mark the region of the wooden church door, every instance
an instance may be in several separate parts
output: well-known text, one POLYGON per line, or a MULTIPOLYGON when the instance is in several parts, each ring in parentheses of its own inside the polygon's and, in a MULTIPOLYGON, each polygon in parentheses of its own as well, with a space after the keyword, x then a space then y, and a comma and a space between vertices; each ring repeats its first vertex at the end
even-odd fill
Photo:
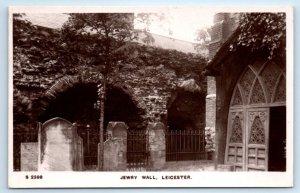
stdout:
POLYGON ((245 145, 245 171, 268 171, 268 155, 269 121, 269 108, 253 108, 247 110, 246 136, 245 145))
POLYGON ((269 134, 270 108, 277 106, 285 106, 285 72, 280 67, 280 66, 272 62, 265 62, 259 61, 248 66, 242 74, 237 82, 232 95, 230 105, 228 117, 226 149, 224 162, 227 164, 233 165, 235 171, 268 171, 269 157, 269 134))

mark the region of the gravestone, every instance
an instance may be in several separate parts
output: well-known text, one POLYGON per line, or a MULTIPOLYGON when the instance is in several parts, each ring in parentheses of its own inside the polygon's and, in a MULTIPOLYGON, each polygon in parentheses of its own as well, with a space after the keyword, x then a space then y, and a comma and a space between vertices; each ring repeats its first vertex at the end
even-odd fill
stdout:
POLYGON ((159 122, 157 123, 149 123, 147 128, 149 135, 149 145, 150 155, 149 160, 150 168, 155 171, 160 170, 165 166, 166 154, 165 134, 165 127, 163 123, 159 122))
POLYGON ((68 121, 64 119, 60 118, 54 118, 44 123, 39 125, 39 158, 38 171, 79 171, 82 167, 82 140, 77 134, 77 130, 75 125, 73 125, 68 121))
POLYGON ((108 138, 104 143, 103 167, 104 171, 126 171, 127 163, 127 156, 126 158, 127 150, 127 132, 128 126, 123 122, 109 122, 107 128, 107 132, 108 138))
POLYGON ((127 137, 127 132, 128 126, 123 122, 109 122, 107 128, 107 133, 109 137, 108 137, 109 139, 111 135, 112 136, 115 138, 122 138, 127 137))
POLYGON ((37 171, 38 169, 38 143, 34 142, 28 142, 26 143, 21 143, 21 148, 20 146, 21 152, 21 164, 20 162, 21 167, 21 171, 37 171))

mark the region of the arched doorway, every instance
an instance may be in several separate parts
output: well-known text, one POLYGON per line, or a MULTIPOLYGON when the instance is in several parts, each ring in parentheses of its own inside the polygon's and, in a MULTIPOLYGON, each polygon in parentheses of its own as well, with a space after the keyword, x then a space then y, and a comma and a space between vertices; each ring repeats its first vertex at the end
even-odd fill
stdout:
POLYGON ((251 65, 247 66, 237 82, 232 95, 228 118, 227 137, 225 157, 225 163, 233 165, 236 171, 285 171, 286 167, 285 154, 286 126, 286 84, 285 67, 270 61, 265 62, 261 61, 257 61, 251 65))

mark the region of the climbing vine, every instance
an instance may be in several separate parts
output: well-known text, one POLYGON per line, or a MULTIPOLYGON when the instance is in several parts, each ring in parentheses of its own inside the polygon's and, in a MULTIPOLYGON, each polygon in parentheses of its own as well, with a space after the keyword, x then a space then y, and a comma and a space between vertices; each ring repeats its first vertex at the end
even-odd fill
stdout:
MULTIPOLYGON (((83 44, 92 45, 93 38, 86 38, 82 37, 82 41, 72 41, 66 38, 62 31, 33 25, 28 21, 24 20, 21 15, 14 15, 13 20, 13 62, 14 116, 16 122, 22 123, 26 120, 34 120, 37 113, 40 107, 38 103, 39 98, 44 95, 45 90, 49 88, 59 79, 67 75, 76 76, 82 76, 84 73, 84 78, 95 77, 101 67, 93 64, 96 62, 93 53, 84 51, 83 44), (82 44, 77 47, 75 44, 82 44)), ((115 53, 114 64, 114 72, 110 82, 122 82, 122 76, 126 79, 144 77, 149 80, 156 79, 158 85, 162 85, 161 81, 163 82, 167 81, 169 85, 176 86, 178 79, 195 79, 198 85, 203 88, 206 88, 205 77, 200 74, 206 63, 206 59, 198 55, 184 53, 174 50, 167 50, 155 47, 145 46, 135 43, 131 43, 130 46, 124 46, 115 53), (137 77, 126 76, 129 73, 134 73, 137 77)), ((139 84, 145 84, 140 81, 139 84)), ((206 89, 202 89, 204 93, 206 89)), ((170 86, 170 89, 174 88, 170 86)))
POLYGON ((239 31, 238 36, 230 46, 231 50, 235 50, 241 47, 248 47, 252 52, 257 51, 266 51, 270 60, 275 56, 281 55, 285 54, 286 40, 286 13, 245 13, 240 15, 240 24, 238 29, 239 31))

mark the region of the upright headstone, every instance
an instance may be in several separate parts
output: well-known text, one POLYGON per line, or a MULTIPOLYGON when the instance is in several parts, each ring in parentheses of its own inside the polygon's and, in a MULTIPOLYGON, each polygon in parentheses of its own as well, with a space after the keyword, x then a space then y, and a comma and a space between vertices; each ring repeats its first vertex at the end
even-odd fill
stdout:
POLYGON ((29 142, 25 143, 21 143, 21 148, 20 146, 21 152, 21 164, 20 162, 21 167, 21 171, 37 171, 38 169, 38 143, 34 142, 28 143, 29 142))
POLYGON ((165 127, 163 123, 159 122, 157 123, 149 123, 148 127, 147 128, 149 135, 149 144, 150 156, 149 160, 150 168, 155 171, 155 170, 159 170, 163 168, 165 166, 166 158, 166 153, 165 134, 165 127))
POLYGON ((105 171, 126 171, 127 165, 127 156, 126 158, 127 150, 127 132, 128 126, 123 122, 109 122, 108 126, 107 127, 107 133, 108 139, 104 142, 103 169, 105 171))
POLYGON ((82 156, 81 152, 83 148, 78 146, 82 146, 82 142, 80 138, 77 134, 77 130, 75 125, 73 125, 68 121, 64 119, 60 118, 55 118, 46 122, 40 126, 39 131, 39 162, 38 167, 39 171, 76 171, 80 170, 81 160, 82 156), (81 153, 81 158, 79 156, 81 153))

